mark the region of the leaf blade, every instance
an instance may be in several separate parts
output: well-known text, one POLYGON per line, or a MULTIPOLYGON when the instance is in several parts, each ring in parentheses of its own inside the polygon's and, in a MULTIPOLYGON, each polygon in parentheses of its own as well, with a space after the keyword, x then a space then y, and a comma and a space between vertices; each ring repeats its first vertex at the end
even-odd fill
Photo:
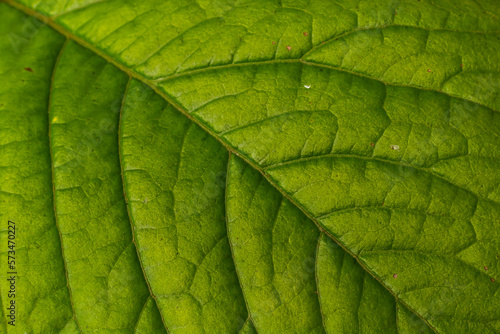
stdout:
POLYGON ((64 43, 64 38, 36 21, 2 3, 0 7, 0 33, 6 37, 1 39, 2 56, 0 60, 0 71, 4 80, 10 80, 13 89, 9 92, 4 85, 0 91, 0 133, 0 177, 1 181, 0 196, 0 214, 2 221, 2 264, 8 264, 8 249, 8 221, 14 221, 17 230, 14 249, 17 255, 15 268, 2 267, 1 281, 2 313, 2 331, 7 332, 11 326, 7 322, 15 319, 7 317, 12 298, 10 286, 7 272, 18 272, 16 288, 22 291, 25 302, 17 305, 17 318, 15 324, 22 331, 42 331, 47 328, 62 329, 74 316, 67 284, 65 268, 61 256, 61 246, 53 208, 47 114, 52 74, 59 51, 64 43), (34 26, 33 34, 24 34, 24 21, 34 26), (30 120, 29 125, 24 124, 26 119, 30 120), (32 318, 32 323, 26 322, 32 318), (52 270, 45 270, 48 266, 52 270))
POLYGON ((63 244, 65 250, 63 255, 68 269, 68 284, 71 289, 76 318, 83 331, 99 330, 106 331, 120 330, 131 331, 135 326, 141 311, 141 305, 146 302, 149 292, 138 261, 130 229, 130 225, 123 196, 118 154, 118 129, 117 125, 122 94, 126 89, 128 78, 116 68, 77 44, 70 42, 61 54, 53 80, 49 118, 55 194, 55 206, 63 244), (101 315, 100 320, 93 317, 94 311, 101 315))
POLYGON ((256 171, 248 167, 241 159, 231 157, 228 174, 227 205, 227 225, 233 256, 252 321, 259 332, 277 333, 289 331, 324 333, 316 290, 316 284, 314 274, 314 263, 316 248, 316 241, 320 235, 317 228, 277 191, 256 171))
MULTIPOLYGON (((470 108, 471 105, 464 104, 463 101, 458 101, 463 104, 465 112, 458 111, 458 113, 451 116, 452 117, 446 116, 446 109, 445 112, 445 118, 450 124, 448 125, 458 126, 458 130, 462 136, 466 137, 466 141, 473 144, 468 148, 472 147, 480 153, 475 155, 467 156, 459 156, 464 153, 459 150, 464 146, 453 146, 460 142, 459 137, 454 134, 446 133, 449 129, 443 132, 441 125, 433 123, 429 126, 434 132, 437 128, 439 136, 443 137, 451 136, 452 145, 443 149, 444 143, 440 142, 437 149, 437 153, 439 165, 437 165, 431 163, 437 159, 434 155, 423 155, 423 160, 421 160, 423 148, 419 150, 416 144, 418 140, 425 137, 426 133, 419 133, 423 127, 412 129, 414 118, 410 122, 403 120, 398 120, 400 124, 394 128, 389 127, 385 124, 382 128, 386 127, 384 132, 389 132, 391 138, 395 138, 399 140, 403 139, 407 140, 409 150, 403 149, 400 155, 396 154, 396 156, 387 153, 388 152, 385 141, 381 151, 378 146, 373 150, 378 155, 386 155, 389 157, 376 158, 374 164, 377 164, 377 161, 382 160, 388 160, 383 162, 387 162, 392 160, 396 161, 395 165, 400 166, 400 168, 404 170, 411 166, 419 171, 431 168, 434 170, 437 166, 438 171, 429 174, 435 174, 448 179, 450 183, 463 188, 468 192, 481 200, 481 204, 478 208, 483 216, 497 217, 495 208, 498 200, 498 180, 495 176, 496 171, 495 162, 498 158, 494 153, 498 143, 495 138, 496 134, 494 130, 498 119, 495 115, 495 111, 491 109, 483 108, 474 105, 470 108), (479 112, 479 121, 469 121, 473 112, 479 112), (471 177, 474 178, 479 177, 475 183, 467 182, 471 177), (474 142, 474 138, 479 133, 482 137, 478 140, 474 142), (410 130, 405 129, 406 123, 410 123, 410 130), (470 133, 472 136, 467 133, 467 128, 472 125, 470 133), (459 148, 458 154, 452 150, 459 148), (447 154, 451 155, 448 157, 442 156, 447 154), (485 148, 484 145, 492 145, 485 148), (490 184, 484 189, 488 183, 490 184), (486 209, 482 207, 486 205, 486 209), (392 131, 387 131, 388 128, 392 131), (457 171, 460 173, 455 173, 457 171)), ((220 139, 230 151, 241 150, 251 158, 249 159, 243 156, 251 166, 264 173, 264 166, 269 165, 268 171, 273 172, 274 169, 285 169, 291 167, 293 163, 288 164, 289 162, 283 160, 290 159, 283 155, 274 155, 273 151, 269 149, 259 152, 261 146, 274 145, 283 146, 285 142, 287 146, 290 143, 298 146, 296 147, 304 146, 305 148, 307 143, 297 143, 293 141, 293 137, 285 133, 285 136, 273 138, 265 142, 262 137, 262 133, 258 134, 257 140, 253 147, 251 145, 243 148, 238 146, 238 142, 243 142, 247 138, 251 138, 255 132, 255 129, 251 129, 251 125, 245 129, 249 128, 254 132, 245 133, 239 138, 236 137, 220 139), (226 140, 231 140, 232 142, 228 144, 226 140)), ((306 149, 305 152, 314 158, 318 157, 320 159, 334 159, 353 158, 357 159, 363 156, 367 156, 371 151, 362 146, 360 147, 350 147, 347 145, 343 150, 353 150, 357 151, 354 156, 348 155, 339 154, 336 152, 322 157, 320 153, 306 149)), ((477 267, 478 261, 482 261, 486 258, 475 258, 477 252, 481 253, 481 252, 488 254, 482 254, 492 259, 493 249, 495 242, 491 242, 488 240, 483 244, 490 243, 492 244, 487 247, 486 253, 483 249, 470 250, 470 252, 464 255, 468 261, 473 261, 477 267)), ((304 126, 301 120, 297 120, 292 117, 280 125, 283 126, 299 129, 304 126)), ((382 107, 386 107, 385 103, 390 96, 389 91, 392 88, 386 85, 385 92, 383 99, 382 107)), ((272 133, 276 132, 276 126, 280 126, 279 122, 269 121, 270 126, 267 131, 272 133)), ((202 106, 208 100, 207 97, 199 94, 194 100, 198 99, 197 103, 202 106)), ((328 127, 323 129, 320 127, 312 130, 313 136, 315 133, 320 134, 326 132, 328 127)), ((399 143, 391 143, 389 146, 395 151, 400 151, 401 147, 399 143)), ((212 127, 215 124, 216 118, 206 119, 205 120, 208 124, 208 128, 212 127)), ((403 96, 404 89, 395 87, 396 95, 403 96)), ((189 113, 194 110, 184 105, 179 108, 181 111, 185 112, 184 107, 189 113)), ((312 204, 295 200, 294 202, 300 204, 299 206, 308 206, 312 204)), ((285 193, 290 191, 289 187, 281 187, 280 192, 285 193)), ((337 135, 339 131, 344 131, 347 129, 341 124, 337 130, 337 135)), ((294 62, 300 67, 300 61, 286 61, 285 63, 293 64, 294 62)), ((465 26, 466 26, 471 24, 473 21, 464 21, 460 23, 465 26)), ((297 153, 297 148, 291 156, 300 156, 303 152, 297 153)), ((466 324, 455 325, 462 329, 468 328, 466 324)), ((484 24, 483 28, 488 26, 489 22, 486 20, 480 24, 484 24)), ((118 64, 120 68, 125 70, 128 74, 133 73, 118 64)), ((205 121, 195 115, 199 124, 205 121)), ((457 24, 456 18, 454 16, 450 22, 457 24)), ((289 103, 291 99, 293 103, 293 97, 285 96, 289 103)), ((337 191, 340 188, 335 188, 335 190, 332 194, 338 195, 337 191)), ((106 59, 113 61, 112 57, 105 55, 106 59)), ((206 74, 204 70, 200 70, 197 74, 206 74)), ((186 77, 191 77, 194 72, 186 74, 186 77)), ((214 134, 214 129, 208 129, 209 133, 214 134)), ((162 94, 162 96, 168 100, 172 100, 169 97, 162 94)), ((373 217, 377 217, 376 213, 369 213, 373 217)), ((326 137, 331 138, 333 137, 333 133, 331 133, 326 137)), ((304 166, 310 163, 304 160, 299 163, 305 162, 304 166)), ((228 82, 228 85, 234 84, 234 80, 230 80, 233 82, 228 82)), ((149 84, 155 86, 152 82, 145 80, 149 84)), ((403 115, 409 114, 405 110, 402 114, 403 115)), ((395 120, 389 115, 388 115, 392 122, 395 120)), ((307 83, 304 87, 310 89, 306 86, 311 86, 307 83)), ((448 324, 442 324, 444 329, 448 324)), ((404 13, 407 15, 412 11, 409 11, 404 13)), ((161 83, 160 86, 165 87, 165 84, 161 83)), ((320 146, 325 146, 325 143, 321 143, 320 146)), ((285 82, 282 77, 280 82, 285 82)), ((431 142, 434 144, 431 134, 431 142)), ((408 19, 411 15, 409 16, 403 16, 408 19)), ((377 261, 372 258, 370 261, 377 261)), ((405 7, 405 9, 409 9, 411 7, 405 7)), ((385 20, 387 17, 381 16, 385 20)), ((324 214, 329 214, 325 210, 324 214)), ((219 15, 221 12, 214 13, 219 15)), ((485 12, 488 15, 492 13, 485 12)), ((173 103, 178 107, 180 105, 173 103)), ((391 116, 397 115, 397 112, 391 116)), ((417 121, 421 123, 426 121, 417 121)), ((482 219, 484 225, 485 219, 482 219)), ((496 326, 494 323, 490 326, 496 326)), ((98 45, 100 42, 95 41, 98 45)), ((347 140, 344 144, 349 143, 347 140)), ((469 7, 468 11, 473 7, 469 7)), ((178 76, 175 78, 179 78, 182 76, 178 76)), ((453 111, 453 107, 449 109, 453 111)), ((202 125, 205 130, 207 128, 202 125)), ((276 185, 276 181, 272 183, 276 185)), ((223 126, 226 123, 222 122, 223 126)), ((234 135, 234 132, 229 133, 234 135)), ((366 81, 362 79, 359 81, 366 81)), ((335 147, 335 140, 333 145, 335 147)), ((224 12, 225 8, 221 11, 224 12)), ((137 78, 136 74, 133 75, 137 78)), ((158 91, 157 87, 154 88, 158 91)), ((270 104, 273 105, 274 101, 270 104)), ((386 273, 387 276, 391 275, 386 273)), ((280 65, 274 64, 272 64, 278 66, 280 65)), ((250 124, 244 124, 245 126, 250 124)), ((333 226, 337 228, 339 226, 333 226)), ((469 6, 468 2, 466 5, 469 6)), ((393 18, 396 19, 395 15, 393 18)), ((293 84, 291 88, 293 89, 293 84)), ((219 105, 219 110, 221 109, 219 105)), ((426 106, 427 108, 431 106, 426 106)), ((356 247, 351 245, 351 247, 356 247)), ((376 9, 380 10, 381 8, 376 9)))
POLYGON ((225 228, 223 200, 227 153, 223 146, 178 112, 151 89, 134 80, 125 99, 121 122, 121 138, 122 162, 126 193, 134 226, 139 253, 147 276, 169 331, 174 332, 204 333, 213 330, 220 332, 236 332, 243 324, 248 315, 231 259, 225 228))

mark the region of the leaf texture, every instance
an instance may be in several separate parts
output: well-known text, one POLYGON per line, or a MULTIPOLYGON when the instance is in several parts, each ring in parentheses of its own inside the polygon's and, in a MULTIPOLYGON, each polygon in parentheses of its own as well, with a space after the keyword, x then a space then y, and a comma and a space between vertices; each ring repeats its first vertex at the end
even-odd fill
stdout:
POLYGON ((495 1, 319 1, 94 1, 6 1, 0 3, 0 74, 4 83, 0 89, 0 198, 2 265, 7 263, 8 220, 17 222, 17 324, 9 325, 7 270, 2 266, 0 289, 2 309, 1 333, 500 333, 500 297, 498 293, 500 237, 500 109, 499 90, 500 5, 495 1))

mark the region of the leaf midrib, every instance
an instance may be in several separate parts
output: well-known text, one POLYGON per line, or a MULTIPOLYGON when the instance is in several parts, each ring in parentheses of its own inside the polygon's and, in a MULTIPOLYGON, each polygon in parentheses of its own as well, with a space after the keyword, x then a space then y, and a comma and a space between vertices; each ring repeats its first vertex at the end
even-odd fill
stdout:
MULTIPOLYGON (((330 238, 346 251, 349 255, 353 257, 362 268, 373 277, 394 297, 396 301, 404 305, 426 323, 430 329, 437 333, 433 326, 424 318, 403 301, 396 296, 383 282, 379 277, 368 269, 357 256, 338 240, 334 237, 304 208, 292 198, 268 176, 264 170, 253 162, 243 154, 239 152, 228 144, 206 125, 202 122, 191 115, 180 105, 159 89, 154 80, 148 79, 127 67, 88 42, 68 31, 48 17, 24 5, 12 0, 0 0, 28 15, 35 18, 39 19, 57 32, 66 37, 67 40, 72 40, 81 45, 115 66, 128 75, 130 79, 133 78, 147 85, 167 102, 213 137, 219 142, 231 153, 241 158, 249 165, 263 175, 265 179, 296 207, 306 215, 309 219, 315 223, 319 230, 330 238)), ((342 69, 338 69, 332 66, 310 63, 301 58, 287 60, 271 61, 265 62, 271 64, 280 63, 302 63, 307 65, 327 68, 360 76, 379 81, 387 85, 403 87, 408 87, 432 91, 436 90, 422 88, 411 86, 406 86, 388 83, 357 73, 342 69)), ((198 72, 219 69, 217 68, 256 65, 262 65, 264 62, 245 63, 216 66, 198 70, 198 72)), ((479 103, 445 93, 442 93, 452 97, 460 99, 480 105, 479 103)), ((194 70, 182 73, 184 75, 190 75, 194 70)), ((144 276, 149 288, 149 283, 145 275, 144 276)), ((75 315, 73 318, 79 327, 75 315)), ((160 312, 164 326, 163 316, 160 312)), ((483 106, 489 109, 493 109, 489 107, 483 106)), ((74 315, 73 302, 72 305, 74 315)), ((164 328, 168 331, 167 327, 164 328)))

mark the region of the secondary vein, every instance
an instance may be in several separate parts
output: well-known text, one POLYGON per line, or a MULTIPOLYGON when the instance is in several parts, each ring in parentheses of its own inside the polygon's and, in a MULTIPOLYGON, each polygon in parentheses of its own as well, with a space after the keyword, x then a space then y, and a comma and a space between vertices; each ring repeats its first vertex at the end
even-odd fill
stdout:
MULTIPOLYGON (((142 274, 148 288, 150 295, 146 301, 145 306, 150 297, 152 297, 158 310, 160 310, 157 299, 152 290, 149 281, 145 272, 144 268, 137 244, 136 232, 129 209, 128 199, 125 193, 125 185, 123 167, 122 159, 121 126, 121 122, 123 109, 132 79, 133 78, 129 77, 123 96, 121 103, 119 115, 118 136, 117 140, 118 144, 119 159, 120 165, 120 170, 122 190, 123 195, 126 206, 128 218, 130 224, 132 235, 132 243, 136 252, 139 262, 141 269, 142 274)), ((165 323, 162 312, 159 312, 164 327, 167 333, 169 333, 168 329, 165 323)), ((142 313, 142 309, 138 320, 139 321, 142 313)))
MULTIPOLYGON (((58 231, 59 239, 61 247, 61 252, 64 265, 66 280, 67 285, 70 299, 70 302, 73 314, 73 318, 78 329, 81 334, 81 328, 78 322, 75 311, 73 301, 72 291, 69 282, 68 272, 66 259, 64 255, 64 249, 61 231, 58 222, 57 208, 56 201, 56 197, 54 171, 54 157, 52 149, 51 138, 51 124, 49 116, 48 132, 49 149, 50 153, 51 173, 52 188, 53 200, 53 205, 55 224, 58 231)), ((48 109, 47 110, 49 115, 51 107, 53 86, 55 74, 61 57, 69 41, 68 37, 65 42, 61 48, 55 62, 50 82, 49 97, 48 109)))

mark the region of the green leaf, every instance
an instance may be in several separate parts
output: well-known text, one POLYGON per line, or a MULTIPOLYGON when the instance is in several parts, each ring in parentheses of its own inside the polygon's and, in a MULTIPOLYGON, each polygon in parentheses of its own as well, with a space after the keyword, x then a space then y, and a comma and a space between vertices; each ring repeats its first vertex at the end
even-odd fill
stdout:
POLYGON ((500 333, 500 95, 500 4, 495 1, 400 0, 354 1, 240 1, 224 0, 202 1, 66 1, 4 0, 0 5, 0 213, 0 298, 1 302, 0 333, 500 333), (9 280, 15 275, 15 297, 9 280), (15 223, 15 247, 11 242, 15 223), (15 300, 15 311, 7 309, 15 300))

